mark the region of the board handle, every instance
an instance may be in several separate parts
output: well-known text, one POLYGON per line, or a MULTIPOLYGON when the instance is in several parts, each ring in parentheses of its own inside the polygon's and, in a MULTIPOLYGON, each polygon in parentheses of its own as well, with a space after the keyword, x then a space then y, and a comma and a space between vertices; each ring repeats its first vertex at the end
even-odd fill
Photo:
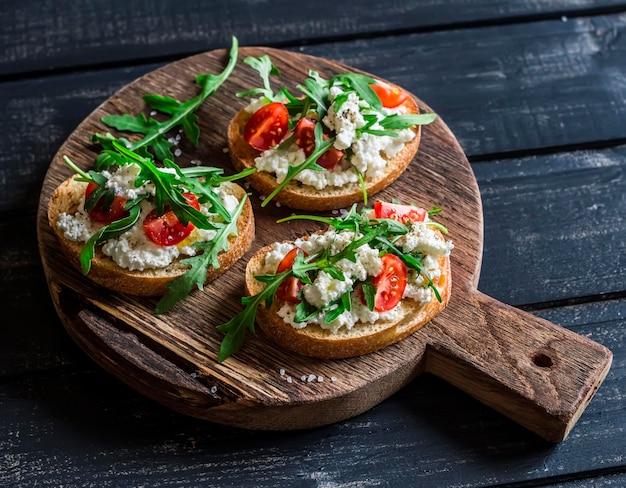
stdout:
POLYGON ((443 340, 429 348, 425 370, 443 379, 549 441, 557 442, 566 438, 609 371, 613 355, 608 348, 574 332, 528 313, 502 303, 476 290, 470 294, 474 306, 464 308, 465 316, 457 318, 466 326, 442 330, 443 340))

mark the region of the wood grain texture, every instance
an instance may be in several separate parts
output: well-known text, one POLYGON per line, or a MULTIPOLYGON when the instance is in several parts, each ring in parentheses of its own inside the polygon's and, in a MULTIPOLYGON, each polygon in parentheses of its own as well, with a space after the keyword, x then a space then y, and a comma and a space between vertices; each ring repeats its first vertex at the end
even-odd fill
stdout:
MULTIPOLYGON (((70 335, 97 362, 137 390, 171 408, 193 416, 242 427, 268 429, 294 429, 337 422, 369 409, 402 387, 425 368, 466 389, 471 394, 548 440, 561 440, 568 434, 609 369, 612 354, 604 347, 588 339, 504 305, 476 291, 482 248, 482 211, 479 193, 471 168, 452 133, 441 119, 425 129, 420 150, 412 166, 382 197, 402 196, 428 208, 440 204, 446 209, 442 222, 456 239, 453 257, 453 298, 449 307, 428 326, 400 343, 373 354, 345 361, 319 361, 288 355, 259 336, 247 339, 245 350, 221 365, 214 363, 221 335, 214 329, 239 308, 244 262, 239 263, 217 280, 209 293, 197 293, 166 316, 155 316, 150 312, 155 302, 105 293, 65 265, 45 220, 45 208, 52 189, 70 173, 60 159, 66 154, 84 167, 90 166, 94 148, 86 142, 91 132, 104 132, 99 119, 105 113, 138 113, 142 94, 156 92, 185 99, 193 95, 192 81, 199 72, 220 72, 226 55, 224 50, 194 56, 152 72, 117 93, 82 123, 59 150, 44 181, 38 219, 40 249, 54 303, 70 335), (338 381, 304 382, 296 388, 275 373, 283 367, 296 379, 306 371, 338 381)), ((242 68, 224 84, 218 95, 199 111, 203 143, 196 153, 183 146, 183 163, 192 159, 208 161, 225 146, 225 126, 242 104, 233 94, 256 83, 256 73, 242 68)), ((283 81, 291 90, 312 67, 325 76, 350 69, 331 61, 270 49, 242 48, 240 57, 270 53, 283 74, 283 81)), ((289 209, 260 210, 257 205, 257 247, 312 231, 309 223, 292 223, 287 231, 273 222, 289 209)), ((421 101, 423 110, 431 109, 421 101)))
POLYGON ((354 419, 311 430, 267 433, 230 428, 180 415, 149 401, 98 368, 92 368, 89 361, 76 360, 71 368, 60 368, 4 379, 0 395, 3 413, 0 417, 0 432, 7 434, 0 442, 7 469, 0 470, 0 486, 38 486, 43 476, 52 486, 100 486, 104 484, 164 487, 173 485, 229 487, 253 485, 260 488, 283 486, 402 486, 439 487, 462 484, 468 487, 494 486, 494 478, 504 485, 541 486, 570 482, 583 488, 604 475, 618 487, 623 478, 623 450, 626 427, 626 341, 620 326, 626 313, 626 300, 558 308, 542 312, 542 316, 608 346, 616 355, 610 373, 567 441, 554 446, 431 375, 422 375, 384 402, 354 419))
MULTIPOLYGON (((626 113, 623 90, 623 61, 626 57, 626 16, 616 14, 563 22, 559 20, 408 35, 394 35, 364 40, 303 46, 298 51, 333 59, 391 80, 418 94, 441 114, 471 161, 537 154, 538 150, 564 150, 626 141, 622 128, 626 113), (603 117, 591 117, 593 113, 601 113, 603 117)), ((36 208, 36 199, 48 165, 56 150, 82 119, 118 89, 159 65, 150 64, 123 68, 68 73, 0 84, 0 110, 12 116, 0 119, 0 133, 19 134, 19 138, 10 136, 0 139, 0 212, 15 212, 36 208)))
POLYGON ((338 12, 333 2, 325 1, 299 3, 288 0, 274 0, 269 4, 252 0, 230 0, 212 1, 209 10, 205 3, 191 0, 142 2, 136 0, 131 3, 117 0, 107 2, 70 0, 30 1, 13 1, 3 6, 4 28, 0 34, 0 43, 4 48, 0 55, 0 75, 105 63, 140 62, 150 58, 179 57, 223 46, 229 42, 231 34, 237 35, 243 44, 256 45, 314 42, 330 38, 370 37, 381 32, 399 31, 408 32, 438 27, 444 29, 476 23, 532 18, 539 16, 558 18, 562 16, 590 13, 620 6, 619 0, 568 0, 529 2, 513 2, 498 0, 483 2, 466 0, 409 2, 395 0, 377 4, 360 1, 344 2, 338 12), (64 12, 63 18, 54 23, 55 13, 64 12), (133 16, 127 16, 127 9, 132 9, 133 16), (269 13, 272 22, 264 20, 269 13))

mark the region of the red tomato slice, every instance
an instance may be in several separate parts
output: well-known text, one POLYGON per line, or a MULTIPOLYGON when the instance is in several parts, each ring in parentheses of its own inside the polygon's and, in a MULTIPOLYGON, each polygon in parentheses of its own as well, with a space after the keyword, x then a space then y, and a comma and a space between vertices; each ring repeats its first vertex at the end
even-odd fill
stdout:
POLYGON ((420 222, 424 221, 427 213, 425 209, 409 205, 403 205, 377 201, 374 205, 374 214, 376 218, 384 218, 396 220, 401 222, 405 225, 410 222, 420 222))
POLYGON ((409 97, 409 93, 396 85, 394 85, 378 80, 376 84, 371 84, 369 85, 379 97, 383 106, 387 108, 394 108, 400 105, 409 97))
POLYGON ((315 141, 314 130, 316 122, 309 118, 303 117, 298 122, 294 130, 295 142, 304 152, 307 158, 313 151, 315 147, 315 141))
POLYGON ((342 160, 344 156, 344 152, 333 147, 331 147, 318 158, 317 164, 328 170, 333 168, 342 160))
MULTIPOLYGON (((374 311, 380 312, 389 311, 396 307, 401 300, 407 283, 407 268, 401 259, 395 255, 391 254, 386 254, 381 257, 383 264, 383 269, 377 276, 373 278, 372 283, 376 289, 374 311)), ((363 304, 366 304, 365 297, 361 290, 361 299, 363 304)))
MULTIPOLYGON (((316 123, 314 120, 304 117, 299 121, 294 130, 295 142, 303 150, 307 158, 313 151, 315 147, 315 138, 314 131, 316 123)), ((328 170, 333 169, 344 156, 344 152, 333 147, 331 147, 318 158, 317 164, 328 170)), ((324 136, 325 140, 328 136, 324 136)))
MULTIPOLYGON (((166 207, 165 211, 162 215, 158 215, 155 209, 150 212, 143 221, 143 228, 147 236, 155 243, 162 246, 169 246, 177 244, 185 239, 191 233, 195 226, 191 223, 183 225, 173 211, 166 207)), ((195 195, 191 193, 183 193, 183 196, 189 204, 197 210, 201 209, 199 203, 195 195)))
MULTIPOLYGON (((102 198, 98 201, 94 207, 89 213, 91 220, 107 225, 130 214, 123 208, 126 203, 126 199, 118 195, 116 195, 113 199, 110 205, 106 209, 102 198)), ((99 185, 91 181, 87 186, 85 193, 85 199, 89 198, 91 194, 99 185)))
MULTIPOLYGON (((276 292, 276 297, 281 300, 293 303, 297 303, 301 301, 298 297, 298 293, 304 285, 301 280, 293 276, 290 276, 280 284, 276 292)), ((308 254, 296 246, 286 254, 277 267, 276 274, 286 271, 292 267, 298 252, 302 252, 306 256, 308 254)))
POLYGON ((289 114, 285 105, 279 102, 273 102, 258 109, 252 116, 245 125, 243 134, 244 140, 254 148, 260 151, 264 151, 279 144, 287 135, 289 114))

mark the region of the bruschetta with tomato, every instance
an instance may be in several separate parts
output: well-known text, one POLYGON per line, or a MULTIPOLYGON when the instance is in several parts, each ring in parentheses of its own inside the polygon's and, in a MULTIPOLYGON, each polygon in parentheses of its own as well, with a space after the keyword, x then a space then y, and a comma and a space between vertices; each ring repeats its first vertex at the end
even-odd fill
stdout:
MULTIPOLYGON (((245 330, 253 330, 253 319, 265 334, 285 349, 308 356, 320 358, 346 358, 369 353, 405 338, 435 317, 448 303, 451 291, 450 254, 454 244, 444 237, 447 229, 430 218, 440 209, 429 211, 417 206, 377 201, 373 208, 357 211, 355 206, 341 218, 303 217, 328 223, 328 229, 291 241, 279 242, 266 246, 253 255, 247 264, 245 282, 247 296, 243 301, 245 309, 227 323, 217 327, 226 333, 220 354, 221 361, 241 347, 245 330)), ((303 218, 296 215, 283 220, 303 218)))
POLYGON ((166 301, 161 304, 161 311, 165 311, 196 287, 201 288, 229 268, 249 249, 254 238, 254 218, 251 205, 244 189, 232 180, 245 176, 224 177, 222 169, 207 167, 181 168, 167 159, 165 166, 157 166, 152 160, 118 146, 111 165, 98 170, 82 171, 67 158, 68 163, 77 173, 66 180, 52 193, 48 208, 48 221, 70 262, 96 283, 111 290, 132 295, 157 296, 168 293, 166 301))
POLYGON ((291 207, 306 210, 327 210, 348 207, 384 189, 399 177, 414 158, 420 142, 421 126, 432 122, 437 116, 431 113, 421 113, 415 99, 405 90, 395 85, 357 73, 342 73, 327 79, 312 71, 300 87, 301 94, 295 95, 283 87, 275 93, 270 87, 269 74, 280 74, 267 55, 256 58, 245 58, 245 62, 260 73, 264 87, 237 93, 238 97, 251 97, 249 104, 238 112, 231 121, 228 129, 229 151, 233 165, 240 171, 249 168, 257 168, 248 181, 264 198, 263 207, 272 200, 291 207))

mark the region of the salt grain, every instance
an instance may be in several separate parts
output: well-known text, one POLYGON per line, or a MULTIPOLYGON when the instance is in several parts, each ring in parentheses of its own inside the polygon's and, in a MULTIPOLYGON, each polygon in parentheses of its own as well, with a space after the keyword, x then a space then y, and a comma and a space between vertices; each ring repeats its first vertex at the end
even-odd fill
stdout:
POLYGON ((216 393, 218 389, 217 386, 212 386, 210 389, 211 393, 215 394, 216 393))
POLYGON ((174 155, 177 157, 179 157, 182 153, 183 152, 179 149, 177 149, 174 151, 174 155))
POLYGON ((286 375, 285 374, 285 369, 282 368, 279 370, 279 374, 282 376, 286 375))

